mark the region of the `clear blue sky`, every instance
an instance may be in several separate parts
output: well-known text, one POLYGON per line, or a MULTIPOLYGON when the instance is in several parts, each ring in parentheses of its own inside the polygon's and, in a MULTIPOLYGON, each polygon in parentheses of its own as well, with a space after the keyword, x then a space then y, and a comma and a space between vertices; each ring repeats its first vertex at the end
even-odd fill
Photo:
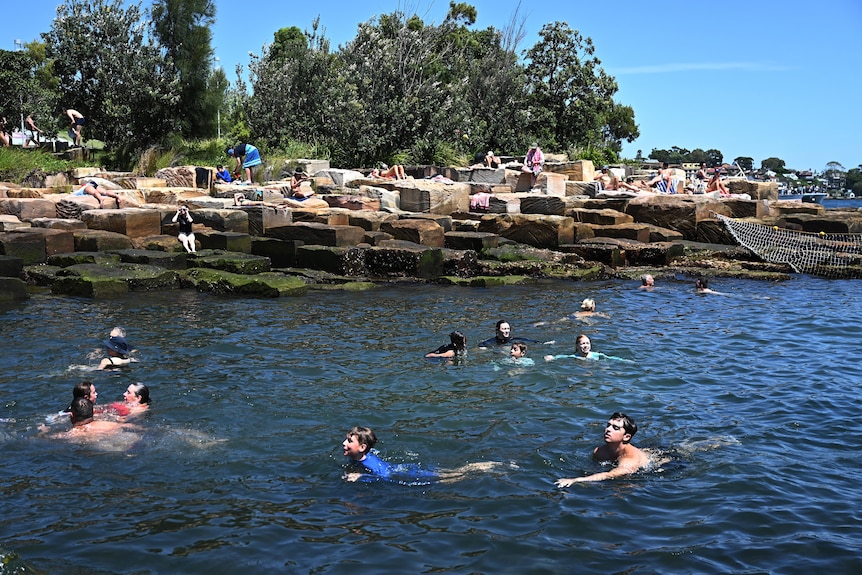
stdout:
MULTIPOLYGON (((519 48, 527 49, 537 41, 540 28, 548 22, 563 21, 593 40, 604 69, 618 80, 617 101, 633 107, 641 136, 622 150, 625 157, 634 157, 640 148, 646 157, 653 148, 667 149, 672 146, 721 150, 727 161, 739 156, 752 156, 757 167, 765 157, 781 157, 790 168, 821 170, 832 160, 848 169, 862 165, 862 0, 783 1, 765 0, 727 0, 723 2, 619 1, 546 0, 522 3, 518 13, 525 19, 526 36, 519 48)), ((214 28, 214 48, 231 81, 235 64, 248 64, 248 51, 260 53, 262 45, 271 42, 275 31, 288 25, 307 29, 318 14, 334 49, 355 36, 357 25, 379 14, 400 10, 415 13, 430 23, 439 23, 448 11, 449 0, 397 1, 330 0, 315 3, 286 0, 256 0, 247 2, 216 0, 217 22, 214 28)), ((50 28, 59 0, 7 1, 0 41, 0 49, 14 49, 14 40, 32 41, 50 28)), ((469 3, 478 9, 477 29, 506 27, 520 3, 516 0, 475 0, 469 3)))

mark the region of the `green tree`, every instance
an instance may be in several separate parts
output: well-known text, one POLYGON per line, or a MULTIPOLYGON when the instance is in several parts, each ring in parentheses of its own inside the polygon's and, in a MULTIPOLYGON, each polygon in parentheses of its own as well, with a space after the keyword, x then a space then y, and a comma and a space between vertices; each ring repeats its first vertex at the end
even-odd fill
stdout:
POLYGON ((215 21, 216 10, 213 0, 154 0, 151 11, 155 35, 169 59, 176 68, 179 77, 180 91, 176 114, 181 132, 188 137, 210 137, 216 134, 217 111, 223 102, 226 85, 222 81, 224 74, 217 78, 218 71, 212 69, 213 56, 211 28, 215 21))
POLYGON ((614 79, 601 68, 592 40, 571 29, 565 22, 556 22, 544 26, 540 32, 540 39, 526 54, 526 75, 529 94, 530 123, 533 133, 545 140, 548 147, 565 148, 576 146, 592 146, 607 143, 615 144, 619 149, 622 140, 632 141, 639 135, 633 121, 619 121, 629 112, 624 109, 614 110, 613 97, 618 88, 614 79))
POLYGON ((766 170, 770 170, 778 174, 783 174, 787 172, 785 168, 785 162, 777 157, 772 157, 762 160, 761 165, 761 169, 766 170))
POLYGON ((25 50, 15 52, 0 50, 0 108, 7 117, 11 125, 18 125, 27 114, 32 114, 37 124, 48 134, 56 133, 56 110, 59 97, 57 89, 58 84, 52 70, 52 62, 45 56, 45 45, 38 41, 25 44, 25 50))
POLYGON ((263 141, 271 146, 282 146, 293 140, 304 142, 338 132, 330 123, 335 108, 341 105, 337 98, 329 96, 335 82, 334 75, 337 63, 335 56, 329 52, 329 43, 315 19, 310 32, 304 32, 296 27, 282 28, 275 33, 273 43, 265 48, 262 56, 253 56, 249 69, 253 95, 249 98, 248 120, 254 134, 259 135, 263 141))
POLYGON ((862 163, 860 165, 847 171, 846 177, 845 188, 853 191, 856 197, 862 197, 862 163))
POLYGON ((65 4, 59 6, 50 31, 42 35, 47 48, 46 55, 52 59, 64 108, 76 108, 87 118, 87 135, 98 137, 111 146, 138 148, 159 140, 171 131, 176 119, 173 115, 178 98, 178 84, 173 67, 164 59, 149 33, 149 23, 143 19, 139 4, 127 6, 120 0, 66 0, 65 4))
POLYGON ((747 172, 753 170, 754 160, 750 157, 738 157, 734 159, 734 163, 747 172))

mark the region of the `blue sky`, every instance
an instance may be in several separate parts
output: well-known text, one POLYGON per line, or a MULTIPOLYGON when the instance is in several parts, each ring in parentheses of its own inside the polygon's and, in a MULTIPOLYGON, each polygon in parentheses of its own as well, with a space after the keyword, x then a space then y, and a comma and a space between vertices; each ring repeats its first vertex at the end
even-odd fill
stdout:
MULTIPOLYGON (((617 101, 633 107, 641 135, 634 143, 624 145, 623 156, 634 157, 639 149, 646 157, 653 148, 719 149, 727 162, 738 156, 752 156, 757 167, 765 157, 781 157, 790 168, 821 170, 832 160, 848 169, 862 165, 862 2, 858 0, 822 0, 816 3, 798 0, 727 0, 721 3, 619 0, 615 2, 552 0, 519 3, 515 0, 475 0, 469 3, 478 9, 477 29, 506 27, 518 7, 526 35, 519 48, 532 47, 543 24, 561 20, 593 40, 604 69, 619 83, 617 101)), ((215 51, 231 81, 236 63, 247 65, 249 51, 259 53, 263 44, 270 43, 276 30, 289 25, 307 29, 318 14, 333 48, 354 38, 358 24, 378 14, 401 10, 417 14, 427 22, 439 23, 448 11, 449 0, 388 1, 334 0, 314 3, 285 0, 255 0, 251 2, 216 0, 217 22, 213 30, 215 51)), ((32 41, 51 26, 59 0, 30 0, 5 6, 0 48, 14 49, 14 40, 32 41)))

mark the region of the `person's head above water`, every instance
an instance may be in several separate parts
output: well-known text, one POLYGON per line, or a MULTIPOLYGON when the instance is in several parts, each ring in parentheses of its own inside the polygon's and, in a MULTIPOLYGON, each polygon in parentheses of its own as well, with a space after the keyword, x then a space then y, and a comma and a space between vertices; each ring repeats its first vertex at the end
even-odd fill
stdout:
POLYGON ((513 343, 510 350, 510 357, 516 359, 520 358, 525 357, 528 349, 527 345, 523 343, 513 343))
POLYGON ((616 412, 610 416, 606 426, 606 439, 610 432, 619 431, 620 426, 624 432, 622 439, 624 443, 630 442, 633 437, 637 432, 638 428, 636 423, 631 417, 624 413, 616 412))
POLYGON ((696 279, 696 289, 699 290, 704 290, 708 289, 708 281, 706 278, 700 277, 696 279))
POLYGON ((581 306, 581 311, 595 311, 596 304, 594 300, 590 298, 587 298, 582 301, 581 306))
POLYGON ((650 274, 645 274, 641 277, 642 285, 645 286, 653 286, 654 284, 654 279, 652 275, 650 274))
POLYGON ((461 332, 456 330, 449 334, 450 342, 457 348, 462 349, 466 347, 466 336, 461 332))
POLYGON ((576 339, 576 351, 578 355, 585 357, 590 353, 591 349, 591 342, 588 336, 584 334, 579 334, 576 339))
POLYGON ((73 399, 81 398, 85 398, 89 400, 93 403, 95 403, 98 394, 97 394, 95 385, 89 381, 83 381, 76 384, 73 389, 73 399))
POLYGON ((511 328, 509 323, 505 320, 499 320, 495 326, 496 336, 501 339, 508 340, 511 335, 511 328))
POLYGON ((131 347, 123 336, 112 336, 104 342, 106 349, 124 358, 128 357, 131 351, 131 347))
POLYGON ((376 436, 370 428, 361 426, 355 426, 346 433, 346 437, 342 444, 344 455, 355 460, 361 460, 373 447, 377 442, 376 436))
POLYGON ((146 405, 150 403, 150 395, 148 387, 144 384, 140 383, 134 383, 129 385, 127 389, 124 393, 124 398, 127 402, 138 403, 142 405, 146 405))
POLYGON ((82 425, 90 422, 93 418, 93 403, 88 399, 84 397, 77 397, 72 401, 71 408, 71 420, 74 425, 82 425))

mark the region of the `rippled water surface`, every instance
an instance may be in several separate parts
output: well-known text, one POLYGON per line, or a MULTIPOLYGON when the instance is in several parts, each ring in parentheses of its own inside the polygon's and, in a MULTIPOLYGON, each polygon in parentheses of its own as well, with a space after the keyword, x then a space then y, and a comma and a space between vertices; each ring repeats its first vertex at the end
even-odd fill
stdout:
POLYGON ((630 282, 550 283, 491 289, 402 285, 358 294, 315 292, 306 297, 270 301, 221 299, 184 290, 101 302, 42 296, 0 310, 3 349, 0 374, 0 485, 3 495, 0 547, 47 573, 436 573, 856 573, 860 563, 860 458, 862 282, 797 278, 781 283, 715 279, 710 286, 727 295, 696 295, 690 279, 666 280, 648 294, 630 282), (90 447, 40 437, 38 426, 70 401, 72 385, 83 378, 96 382, 102 403, 119 400, 129 382, 147 382, 154 399, 141 436, 90 447), (446 484, 346 483, 342 478, 344 431, 357 424, 375 428, 382 458, 441 469, 478 461, 503 461, 501 468, 446 484), (588 455, 601 439, 606 416, 617 410, 628 412, 641 425, 633 443, 666 453, 671 460, 660 468, 625 479, 556 489, 553 480, 599 471, 588 455), (535 367, 505 365, 499 352, 474 349, 502 317, 512 323, 514 334, 557 343, 530 348, 535 367), (90 355, 114 324, 124 326, 141 362, 120 373, 87 372, 90 355), (464 330, 472 349, 464 365, 426 361, 422 354, 445 342, 451 329, 464 330), (635 362, 542 361, 544 353, 573 353, 576 334, 588 333, 596 350, 635 362), (558 321, 590 296, 610 318, 558 321))

